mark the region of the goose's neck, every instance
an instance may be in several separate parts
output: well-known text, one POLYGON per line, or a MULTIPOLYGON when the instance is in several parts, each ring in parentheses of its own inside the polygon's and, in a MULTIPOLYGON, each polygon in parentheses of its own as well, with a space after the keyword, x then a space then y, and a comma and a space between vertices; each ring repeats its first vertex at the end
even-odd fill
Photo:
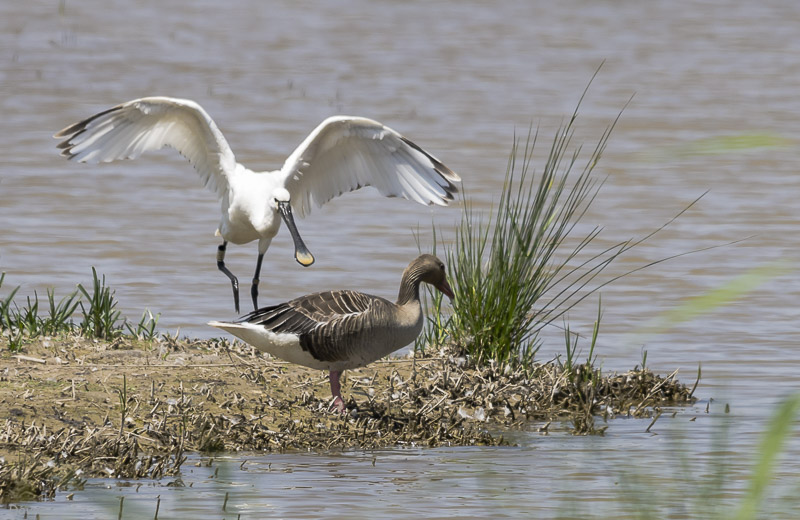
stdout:
POLYGON ((414 302, 419 302, 419 291, 421 272, 413 266, 409 266, 404 272, 401 281, 397 302, 398 307, 414 302))

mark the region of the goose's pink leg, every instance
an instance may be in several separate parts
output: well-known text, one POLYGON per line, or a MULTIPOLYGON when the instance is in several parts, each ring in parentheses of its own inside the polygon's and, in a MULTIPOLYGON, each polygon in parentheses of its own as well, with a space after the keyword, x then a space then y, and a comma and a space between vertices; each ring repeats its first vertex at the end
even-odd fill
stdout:
POLYGON ((345 413, 345 405, 341 395, 340 379, 341 371, 331 371, 329 375, 332 397, 333 395, 333 401, 330 407, 341 413, 345 413))

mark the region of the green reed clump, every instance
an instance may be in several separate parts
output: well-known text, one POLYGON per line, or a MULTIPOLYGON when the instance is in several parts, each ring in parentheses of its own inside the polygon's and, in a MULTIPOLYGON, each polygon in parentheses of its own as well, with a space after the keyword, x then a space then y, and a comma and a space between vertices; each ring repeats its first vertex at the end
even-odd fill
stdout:
MULTIPOLYGON (((467 199, 453 241, 443 243, 448 273, 455 296, 450 318, 429 319, 422 339, 436 345, 452 342, 478 363, 489 361, 530 363, 540 347, 539 335, 542 329, 562 318, 576 305, 606 285, 622 277, 667 260, 719 246, 683 252, 645 264, 601 282, 597 277, 616 259, 662 230, 695 204, 703 195, 697 198, 664 224, 642 238, 623 241, 601 249, 590 248, 602 231, 598 225, 585 232, 578 228, 604 182, 595 179, 594 171, 621 113, 607 127, 586 160, 581 159, 582 147, 572 145, 577 117, 587 86, 573 114, 555 133, 541 171, 537 173, 532 166, 539 135, 531 129, 524 141, 515 137, 508 163, 499 203, 490 215, 476 212, 467 199)), ((442 304, 439 297, 425 306, 438 310, 442 304)))
POLYGON ((487 360, 530 362, 540 346, 538 335, 541 328, 560 318, 587 295, 578 295, 603 269, 631 245, 627 242, 619 243, 583 261, 575 261, 599 234, 601 228, 595 227, 576 241, 568 242, 601 186, 592 174, 616 121, 605 131, 577 176, 571 174, 577 169, 581 147, 571 148, 578 108, 571 117, 557 132, 541 173, 536 177, 531 166, 539 132, 530 132, 524 142, 515 138, 508 164, 500 200, 492 215, 486 216, 475 211, 467 200, 453 246, 445 246, 448 271, 455 295, 452 314, 443 332, 437 323, 433 325, 434 332, 425 333, 436 337, 447 336, 479 362, 487 360))
MULTIPOLYGON (((8 295, 0 299, 0 335, 4 336, 12 350, 18 350, 27 338, 42 336, 53 336, 78 332, 86 336, 107 339, 112 339, 126 335, 145 341, 153 340, 157 335, 156 328, 160 314, 155 316, 147 309, 137 324, 130 323, 121 317, 113 291, 106 285, 105 276, 99 277, 94 267, 92 267, 93 281, 91 291, 79 283, 78 290, 56 302, 54 290, 47 288, 47 301, 42 303, 36 291, 32 297, 26 297, 26 303, 21 307, 13 300, 20 288, 15 286, 8 295), (83 319, 77 325, 73 318, 79 307, 83 319)), ((0 290, 5 279, 5 273, 0 273, 0 290)))

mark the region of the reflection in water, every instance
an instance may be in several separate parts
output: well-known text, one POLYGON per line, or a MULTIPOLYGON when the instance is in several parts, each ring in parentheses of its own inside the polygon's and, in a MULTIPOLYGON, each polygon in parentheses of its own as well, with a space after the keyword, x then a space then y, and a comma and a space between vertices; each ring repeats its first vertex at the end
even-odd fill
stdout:
MULTIPOLYGON (((634 345, 628 333, 691 297, 700 295, 751 269, 779 259, 797 263, 799 177, 796 145, 800 59, 796 27, 800 6, 788 1, 736 5, 688 0, 680 9, 669 3, 578 2, 568 7, 522 2, 487 4, 393 2, 301 5, 286 4, 190 2, 166 11, 158 1, 114 6, 99 2, 6 2, 0 5, 0 104, 3 109, 0 178, 0 265, 10 286, 21 285, 21 297, 53 285, 60 296, 89 281, 92 265, 113 284, 124 313, 135 320, 146 307, 161 313, 163 329, 208 337, 207 320, 231 318, 229 287, 214 266, 217 201, 200 186, 183 160, 167 151, 129 163, 91 167, 63 162, 50 135, 65 125, 99 109, 143 95, 172 95, 199 100, 225 132, 240 163, 273 170, 318 122, 336 112, 380 119, 425 147, 462 176, 467 195, 476 208, 488 210, 499 193, 512 136, 526 133, 532 121, 540 133, 539 166, 556 126, 571 113, 586 82, 601 61, 605 62, 583 105, 574 142, 590 147, 634 92, 598 168, 608 179, 585 222, 604 226, 601 245, 647 234, 705 191, 711 190, 698 205, 620 264, 609 275, 679 252, 753 236, 742 244, 676 260, 625 278, 603 290, 604 311, 599 350, 605 369, 625 369, 639 362, 646 348, 650 366, 663 372, 680 366, 686 379, 702 361, 704 378, 697 395, 729 401, 743 433, 735 451, 747 453, 766 413, 781 396, 796 390, 799 278, 792 273, 770 279, 744 298, 634 345), (716 146, 697 154, 698 144, 741 142, 758 135, 777 136, 772 146, 716 146)), ((506 513, 553 511, 577 479, 593 509, 614 493, 614 474, 637 444, 652 464, 669 463, 672 454, 660 448, 663 436, 643 435, 639 422, 618 420, 602 440, 523 436, 523 450, 392 453, 395 474, 373 470, 358 455, 344 456, 343 478, 328 478, 328 456, 307 456, 311 479, 251 500, 286 516, 318 516, 320 502, 339 514, 347 506, 363 515, 374 513, 369 499, 345 501, 343 483, 356 466, 365 474, 357 492, 380 488, 387 511, 454 509, 465 503, 506 513), (402 480, 444 468, 454 470, 455 478, 402 480)), ((427 249, 432 222, 447 231, 458 218, 457 208, 429 209, 401 200, 383 200, 365 192, 346 195, 297 223, 318 262, 308 270, 291 264, 292 246, 287 235, 277 237, 265 262, 261 294, 265 304, 320 289, 353 288, 392 298, 397 291, 395 276, 418 253, 414 231, 427 249)), ((571 312, 571 329, 589 332, 597 300, 571 312)), ((709 428, 676 419, 658 421, 660 431, 680 424, 693 439, 708 440, 709 428)), ((235 271, 251 271, 255 254, 243 247, 225 257, 235 271)), ((553 330, 541 358, 560 353, 561 332, 553 330)), ((796 457, 788 459, 786 473, 798 472, 796 457)))

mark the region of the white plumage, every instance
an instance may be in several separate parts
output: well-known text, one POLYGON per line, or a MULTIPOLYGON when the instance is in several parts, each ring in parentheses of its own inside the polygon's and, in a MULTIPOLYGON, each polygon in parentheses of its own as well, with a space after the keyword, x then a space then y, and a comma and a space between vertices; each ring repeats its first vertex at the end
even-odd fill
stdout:
POLYGON ((280 226, 279 214, 291 232, 295 245, 295 259, 304 266, 312 265, 314 259, 297 232, 292 215, 292 209, 304 216, 338 195, 367 186, 373 186, 385 197, 401 197, 424 204, 448 205, 458 190, 461 178, 433 156, 395 131, 376 121, 361 117, 335 116, 328 118, 315 128, 288 158, 281 169, 269 172, 255 172, 238 163, 225 138, 207 112, 195 101, 165 97, 147 97, 120 104, 61 130, 53 137, 65 139, 57 146, 68 159, 93 163, 135 158, 147 151, 170 146, 187 158, 207 186, 221 198, 222 216, 218 232, 224 238, 217 257, 218 268, 230 278, 238 313, 238 279, 223 265, 226 243, 243 244, 257 239, 259 254, 251 291, 254 306, 257 310, 258 281, 263 256, 280 226))

